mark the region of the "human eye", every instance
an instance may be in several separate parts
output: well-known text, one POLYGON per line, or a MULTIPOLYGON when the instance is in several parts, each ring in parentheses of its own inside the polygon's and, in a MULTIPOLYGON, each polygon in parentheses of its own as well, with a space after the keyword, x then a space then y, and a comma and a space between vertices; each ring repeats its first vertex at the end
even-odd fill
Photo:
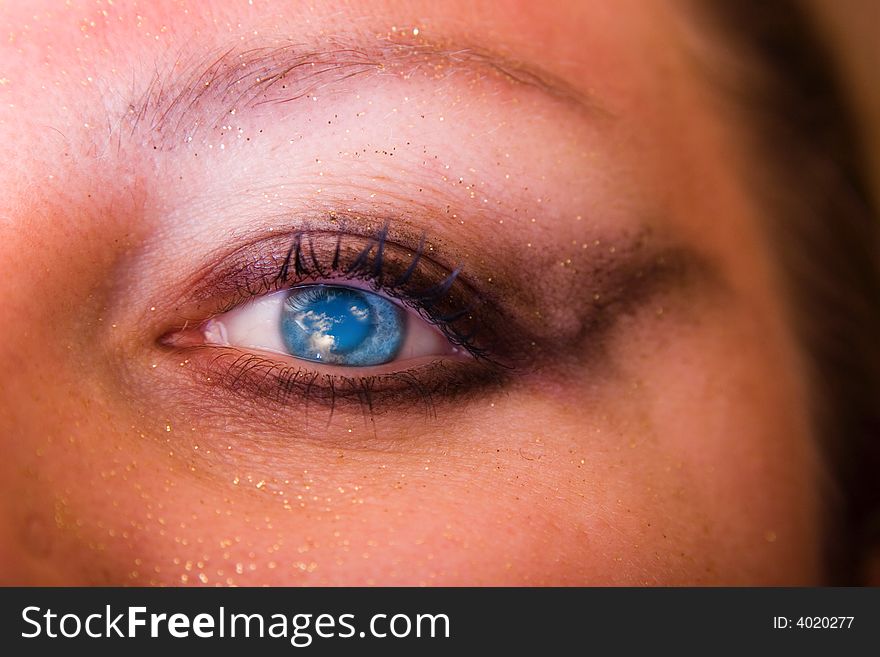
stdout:
POLYGON ((287 406, 300 402, 325 404, 336 412, 351 402, 374 413, 416 402, 431 410, 436 403, 499 384, 513 368, 503 361, 506 341, 498 330, 502 314, 470 285, 461 266, 439 261, 435 248, 424 234, 416 238, 405 233, 391 234, 387 225, 373 231, 343 224, 336 217, 333 228, 305 228, 285 237, 274 236, 240 248, 212 271, 207 283, 198 290, 197 317, 163 335, 162 344, 186 356, 186 361, 203 383, 265 403, 287 406))
POLYGON ((209 320, 203 330, 206 344, 234 346, 275 353, 326 366, 367 368, 403 362, 425 357, 454 356, 463 353, 461 349, 451 344, 445 336, 414 311, 408 310, 379 293, 359 287, 321 282, 299 285, 259 298, 209 320))

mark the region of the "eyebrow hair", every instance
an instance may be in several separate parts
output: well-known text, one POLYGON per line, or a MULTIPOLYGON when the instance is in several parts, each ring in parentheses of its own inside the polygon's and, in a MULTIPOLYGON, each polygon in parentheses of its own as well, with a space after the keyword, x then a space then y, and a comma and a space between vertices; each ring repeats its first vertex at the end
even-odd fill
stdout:
POLYGON ((438 42, 421 41, 414 43, 356 37, 348 40, 337 37, 318 46, 295 43, 244 48, 239 45, 213 52, 190 64, 183 64, 183 55, 179 55, 166 73, 157 68, 146 89, 127 104, 124 121, 132 135, 144 129, 153 147, 169 150, 191 139, 198 129, 222 127, 228 116, 263 105, 290 103, 322 92, 338 91, 338 85, 352 79, 373 76, 394 76, 401 79, 410 79, 420 75, 440 82, 462 73, 480 81, 491 77, 512 85, 538 91, 546 97, 572 106, 592 116, 607 114, 592 96, 562 78, 532 65, 480 47, 451 48, 438 42))

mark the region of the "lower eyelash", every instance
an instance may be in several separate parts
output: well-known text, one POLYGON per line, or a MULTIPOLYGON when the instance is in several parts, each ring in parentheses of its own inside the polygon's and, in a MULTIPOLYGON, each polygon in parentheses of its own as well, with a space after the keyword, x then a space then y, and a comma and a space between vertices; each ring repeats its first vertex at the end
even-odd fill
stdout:
POLYGON ((506 381, 505 370, 472 360, 455 362, 438 359, 400 371, 362 376, 352 376, 322 373, 308 367, 295 365, 233 347, 202 346, 184 347, 180 351, 211 349, 221 351, 201 367, 194 358, 190 372, 217 387, 230 391, 237 396, 274 404, 285 408, 295 405, 323 407, 329 414, 328 421, 338 409, 353 410, 371 417, 392 409, 398 411, 403 407, 422 410, 426 417, 436 417, 437 404, 453 401, 479 388, 484 391, 500 388, 506 381))

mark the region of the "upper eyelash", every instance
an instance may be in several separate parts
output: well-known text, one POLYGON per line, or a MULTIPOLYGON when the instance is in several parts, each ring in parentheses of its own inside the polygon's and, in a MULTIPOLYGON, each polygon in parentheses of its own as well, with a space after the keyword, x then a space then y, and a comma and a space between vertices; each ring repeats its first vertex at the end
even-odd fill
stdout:
MULTIPOLYGON (((433 284, 410 290, 412 279, 424 261, 427 238, 423 232, 407 268, 390 283, 386 279, 386 251, 390 226, 387 222, 371 237, 351 234, 352 238, 369 240, 346 267, 340 259, 342 241, 348 233, 338 232, 332 259, 329 266, 321 262, 314 244, 313 233, 306 229, 296 231, 276 274, 272 275, 265 273, 256 289, 249 284, 244 287, 245 297, 255 297, 311 279, 329 278, 336 275, 367 281, 376 289, 410 307, 435 326, 454 344, 463 348, 476 358, 493 362, 488 348, 478 344, 476 326, 469 331, 459 330, 454 324, 475 312, 483 300, 475 295, 467 304, 442 312, 436 308, 450 295, 452 287, 461 278, 462 266, 457 266, 442 279, 433 284)), ((238 299, 224 310, 229 310, 245 299, 238 299)), ((327 234, 327 230, 315 232, 327 234)))

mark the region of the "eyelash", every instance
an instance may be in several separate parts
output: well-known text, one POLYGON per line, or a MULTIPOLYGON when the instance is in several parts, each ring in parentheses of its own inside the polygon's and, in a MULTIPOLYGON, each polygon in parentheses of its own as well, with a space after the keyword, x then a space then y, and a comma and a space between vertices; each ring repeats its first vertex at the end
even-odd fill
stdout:
POLYGON ((331 280, 337 275, 347 280, 360 280, 371 284, 374 290, 379 291, 413 309, 424 319, 439 329, 450 342, 465 349, 476 358, 489 359, 488 351, 475 343, 476 329, 466 332, 456 330, 454 325, 474 311, 481 301, 477 296, 466 306, 441 314, 431 311, 432 307, 439 305, 449 292, 461 273, 461 265, 450 271, 443 280, 436 282, 433 286, 419 290, 408 289, 408 285, 425 257, 426 236, 422 234, 411 260, 403 273, 390 284, 385 281, 385 250, 388 234, 388 224, 385 224, 360 252, 353 263, 347 267, 340 267, 340 250, 345 233, 337 233, 333 258, 327 270, 318 261, 310 234, 301 231, 296 234, 280 268, 276 280, 268 291, 294 285, 309 280, 331 280), (308 261, 303 256, 303 240, 308 241, 308 261), (289 277, 293 266, 293 282, 289 277))
MULTIPOLYGON (((492 310, 464 279, 461 265, 449 270, 427 254, 433 250, 423 233, 412 250, 401 246, 402 236, 390 241, 388 223, 370 236, 347 232, 342 225, 338 231, 305 229, 295 232, 282 250, 276 238, 273 245, 248 246, 212 277, 219 283, 212 292, 224 301, 210 316, 230 310, 250 299, 312 281, 357 280, 410 308, 443 333, 450 342, 466 350, 474 358, 455 362, 438 360, 399 371, 359 376, 320 373, 312 369, 237 348, 208 345, 177 347, 182 350, 211 351, 213 359, 199 359, 206 380, 252 398, 288 406, 295 393, 305 405, 315 402, 328 408, 331 418, 336 409, 351 401, 366 415, 373 415, 387 407, 423 406, 427 415, 436 415, 435 399, 454 400, 469 392, 501 385, 511 367, 503 364, 492 349, 498 341, 482 329, 481 314, 492 310)), ((212 287, 207 285, 201 294, 210 298, 212 287)))
POLYGON ((435 361, 405 370, 366 376, 354 376, 322 374, 308 368, 284 363, 268 357, 229 347, 195 347, 222 352, 214 355, 206 369, 212 376, 211 380, 253 400, 266 401, 287 407, 295 396, 307 409, 314 403, 329 410, 329 421, 337 409, 349 406, 369 418, 391 409, 421 409, 426 417, 436 417, 437 400, 454 401, 479 388, 487 390, 500 388, 506 381, 503 370, 474 363, 435 361), (220 367, 223 360, 229 361, 220 367))

